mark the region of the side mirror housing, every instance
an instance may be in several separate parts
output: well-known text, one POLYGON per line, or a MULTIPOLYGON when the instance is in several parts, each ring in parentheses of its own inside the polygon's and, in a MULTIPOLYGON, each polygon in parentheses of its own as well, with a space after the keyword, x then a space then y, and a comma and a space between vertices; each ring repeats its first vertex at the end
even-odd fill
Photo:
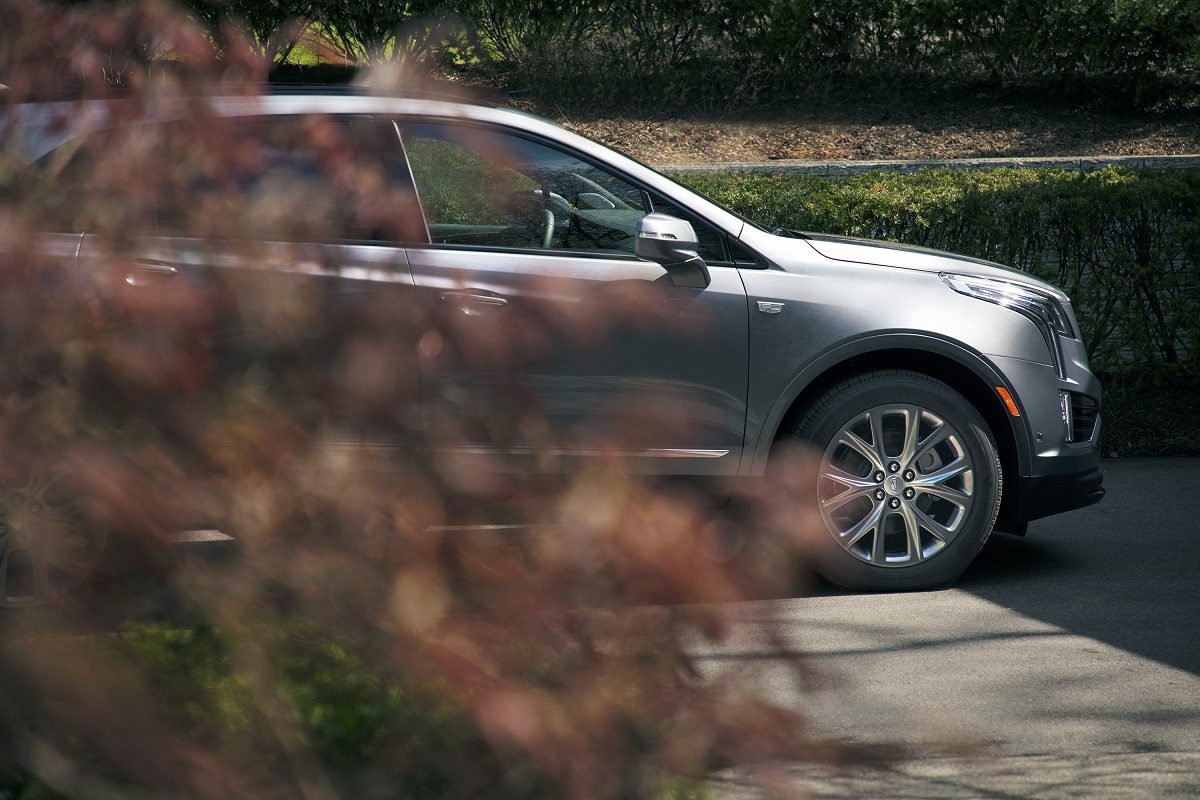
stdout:
POLYGON ((707 266, 698 253, 698 239, 692 226, 689 222, 662 213, 652 213, 641 218, 636 228, 635 253, 637 257, 661 264, 667 271, 675 285, 685 288, 706 288, 711 282, 711 277, 707 266))

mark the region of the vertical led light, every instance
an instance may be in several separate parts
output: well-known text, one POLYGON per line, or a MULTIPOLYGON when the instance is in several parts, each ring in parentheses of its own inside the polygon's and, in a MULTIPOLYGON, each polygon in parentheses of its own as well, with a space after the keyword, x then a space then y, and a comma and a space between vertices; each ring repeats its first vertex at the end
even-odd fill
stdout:
POLYGON ((1073 442, 1072 411, 1072 406, 1070 394, 1061 390, 1059 393, 1061 418, 1064 424, 1065 436, 1065 442, 1073 442))

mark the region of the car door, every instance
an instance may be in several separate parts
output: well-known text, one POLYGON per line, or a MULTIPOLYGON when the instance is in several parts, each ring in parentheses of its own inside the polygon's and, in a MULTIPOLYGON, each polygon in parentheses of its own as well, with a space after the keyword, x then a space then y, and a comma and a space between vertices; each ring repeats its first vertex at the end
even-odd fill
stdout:
MULTIPOLYGON (((506 129, 457 122, 408 120, 397 123, 428 228, 428 237, 407 250, 412 276, 430 325, 419 346, 422 418, 428 435, 438 446, 516 457, 526 466, 558 468, 578 457, 620 456, 631 470, 659 473, 728 476, 736 474, 744 441, 748 347, 746 294, 737 269, 713 265, 711 285, 701 289, 676 286, 662 266, 639 259, 632 253, 637 222, 651 210, 651 195, 627 179, 565 148, 506 129)), ((705 228, 703 238, 720 244, 719 232, 705 228)))
MULTIPOLYGON (((261 397, 275 412, 264 419, 288 430, 287 436, 330 445, 392 443, 414 435, 419 423, 418 375, 411 327, 404 325, 412 283, 403 246, 404 204, 387 179, 374 120, 368 117, 313 115, 215 119, 219 135, 200 138, 167 125, 155 134, 165 152, 188 168, 162 182, 151 219, 124 244, 91 235, 82 252, 84 270, 125 326, 117 346, 130 349, 127 362, 152 366, 156 358, 176 362, 178 369, 145 370, 146 376, 197 383, 196 390, 227 399, 261 397)), ((174 396, 190 387, 162 386, 174 396)))

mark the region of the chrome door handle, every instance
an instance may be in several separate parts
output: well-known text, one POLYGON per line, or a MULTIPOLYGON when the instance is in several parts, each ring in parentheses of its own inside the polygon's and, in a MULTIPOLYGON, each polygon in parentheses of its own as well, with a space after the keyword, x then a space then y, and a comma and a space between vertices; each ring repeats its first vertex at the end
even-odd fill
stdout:
POLYGON ((124 280, 128 285, 139 288, 147 286, 153 283, 159 283, 167 281, 178 275, 178 269, 171 265, 158 262, 146 261, 136 261, 126 274, 124 280))
POLYGON ((480 316, 493 311, 497 311, 507 306, 509 301, 498 296, 465 292, 445 292, 440 295, 440 301, 455 304, 462 313, 468 316, 480 316))

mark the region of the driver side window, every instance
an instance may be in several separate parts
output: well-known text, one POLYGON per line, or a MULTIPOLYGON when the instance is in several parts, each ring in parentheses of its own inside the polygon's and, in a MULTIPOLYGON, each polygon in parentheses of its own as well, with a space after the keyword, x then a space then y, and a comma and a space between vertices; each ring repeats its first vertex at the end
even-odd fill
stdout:
POLYGON ((648 212, 644 195, 637 187, 572 155, 525 138, 477 126, 449 124, 422 124, 406 126, 401 135, 433 244, 505 248, 555 250, 633 255, 637 222, 648 212))

